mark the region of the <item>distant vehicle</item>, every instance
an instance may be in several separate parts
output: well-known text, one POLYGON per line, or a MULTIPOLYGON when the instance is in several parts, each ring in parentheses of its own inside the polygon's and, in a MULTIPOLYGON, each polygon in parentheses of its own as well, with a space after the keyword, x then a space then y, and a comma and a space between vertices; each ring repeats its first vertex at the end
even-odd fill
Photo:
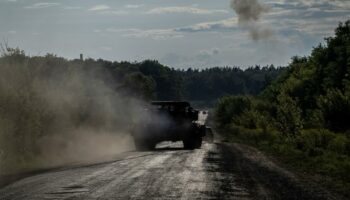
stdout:
POLYGON ((206 139, 204 140, 210 143, 213 143, 214 141, 214 134, 212 130, 212 128, 208 127, 206 127, 206 134, 204 139, 206 139))
POLYGON ((193 149, 200 148, 202 144, 202 139, 205 135, 206 127, 198 123, 198 119, 199 111, 193 109, 188 102, 180 101, 157 101, 151 103, 150 112, 149 114, 143 123, 135 128, 132 133, 134 139, 135 145, 138 150, 150 150, 154 149, 157 143, 164 141, 170 141, 174 142, 178 141, 182 141, 185 149, 193 149))

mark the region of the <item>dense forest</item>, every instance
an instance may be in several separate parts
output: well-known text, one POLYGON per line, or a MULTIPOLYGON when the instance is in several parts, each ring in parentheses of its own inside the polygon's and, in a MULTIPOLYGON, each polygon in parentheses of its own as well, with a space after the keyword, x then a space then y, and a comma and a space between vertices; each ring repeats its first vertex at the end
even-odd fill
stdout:
POLYGON ((190 68, 186 70, 179 70, 165 66, 156 61, 147 60, 140 63, 118 62, 112 62, 101 60, 96 60, 88 59, 83 62, 99 64, 102 68, 106 68, 110 72, 117 82, 122 82, 126 88, 134 94, 142 94, 142 98, 156 100, 187 100, 193 102, 198 102, 202 105, 214 105, 217 99, 223 96, 227 95, 248 94, 255 95, 259 93, 285 69, 281 67, 267 66, 262 67, 256 66, 243 70, 238 67, 216 67, 199 70, 190 68))
POLYGON ((281 158, 303 173, 308 172, 316 177, 316 180, 343 193, 348 197, 350 197, 350 116, 350 20, 345 23, 341 23, 335 31, 335 36, 325 39, 325 43, 314 48, 310 56, 302 57, 293 57, 291 63, 285 72, 256 97, 250 96, 228 96, 220 99, 216 109, 216 122, 221 131, 226 134, 229 140, 246 142, 269 152, 281 158))

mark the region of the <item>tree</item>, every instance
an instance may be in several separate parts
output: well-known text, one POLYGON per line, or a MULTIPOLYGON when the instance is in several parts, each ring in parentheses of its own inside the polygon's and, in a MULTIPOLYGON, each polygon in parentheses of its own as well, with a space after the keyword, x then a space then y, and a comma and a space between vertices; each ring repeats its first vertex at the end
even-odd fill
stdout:
POLYGON ((135 72, 127 75, 126 76, 124 80, 124 86, 130 91, 132 96, 134 96, 139 97, 143 99, 150 100, 155 98, 155 90, 156 84, 152 77, 146 76, 139 72, 135 72))

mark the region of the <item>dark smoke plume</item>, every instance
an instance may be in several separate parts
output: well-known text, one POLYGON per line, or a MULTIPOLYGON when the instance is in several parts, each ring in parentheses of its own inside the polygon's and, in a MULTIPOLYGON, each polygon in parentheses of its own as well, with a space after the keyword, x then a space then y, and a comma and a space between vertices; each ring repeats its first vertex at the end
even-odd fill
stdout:
POLYGON ((262 39, 266 39, 270 37, 273 33, 273 31, 268 28, 262 26, 257 24, 257 23, 263 14, 268 12, 270 8, 266 6, 259 3, 258 0, 231 0, 231 8, 237 13, 239 25, 249 30, 251 36, 253 40, 257 41, 262 39))

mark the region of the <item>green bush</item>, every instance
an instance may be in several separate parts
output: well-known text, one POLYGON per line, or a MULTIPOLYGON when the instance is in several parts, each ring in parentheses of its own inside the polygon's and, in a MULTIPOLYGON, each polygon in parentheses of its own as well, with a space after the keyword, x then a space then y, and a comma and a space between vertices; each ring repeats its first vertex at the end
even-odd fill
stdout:
POLYGON ((326 128, 325 126, 325 122, 324 120, 322 111, 319 109, 314 109, 316 110, 310 109, 306 111, 304 123, 304 129, 322 129, 326 128))
POLYGON ((302 130, 300 135, 296 138, 297 148, 302 150, 311 154, 318 152, 322 149, 326 150, 331 141, 337 136, 336 134, 324 129, 310 129, 306 130, 302 130))
POLYGON ((326 95, 320 98, 318 103, 321 110, 327 127, 332 130, 340 132, 344 132, 349 129, 350 109, 350 96, 346 95, 345 95, 338 89, 330 89, 332 90, 328 90, 326 95))
POLYGON ((226 135, 230 142, 231 141, 242 141, 255 145, 261 145, 259 144, 266 145, 273 145, 274 143, 279 141, 279 136, 281 135, 277 132, 270 129, 260 129, 262 128, 253 129, 247 128, 243 126, 238 126, 232 123, 229 129, 227 129, 230 134, 226 135))
POLYGON ((301 110, 298 106, 296 100, 295 100, 291 97, 285 94, 281 94, 276 98, 278 99, 277 112, 276 124, 278 129, 285 135, 289 135, 294 137, 296 135, 300 132, 303 127, 303 122, 301 114, 301 110))
POLYGON ((244 96, 226 96, 228 97, 224 97, 219 100, 216 106, 215 113, 215 120, 217 124, 222 129, 225 125, 229 124, 243 113, 251 108, 252 104, 250 97, 244 96))
POLYGON ((328 149, 336 153, 341 154, 345 154, 347 149, 347 145, 349 144, 349 140, 343 135, 337 135, 333 140, 332 139, 328 145, 328 149))
POLYGON ((254 110, 246 110, 246 111, 242 113, 239 117, 233 119, 233 123, 250 129, 254 129, 258 128, 258 124, 261 120, 259 119, 261 118, 258 112, 254 110))

